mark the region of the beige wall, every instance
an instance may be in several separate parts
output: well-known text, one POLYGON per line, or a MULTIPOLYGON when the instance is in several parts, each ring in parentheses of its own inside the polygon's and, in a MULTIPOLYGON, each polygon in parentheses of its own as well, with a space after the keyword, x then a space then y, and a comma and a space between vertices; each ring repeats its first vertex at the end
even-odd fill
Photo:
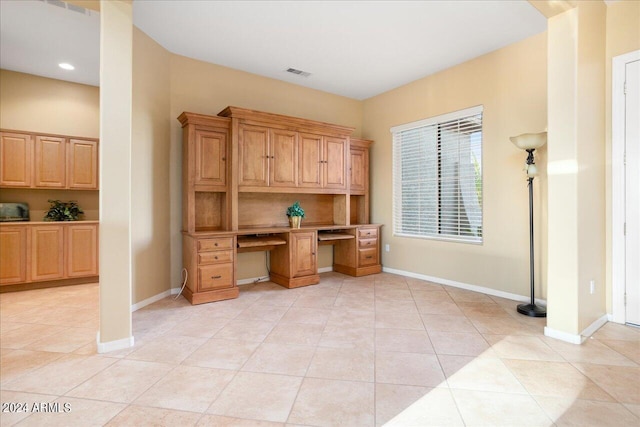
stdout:
POLYGON ((170 200, 169 196, 170 140, 169 112, 170 108, 169 88, 170 82, 170 53, 163 48, 137 28, 133 30, 133 99, 132 122, 132 175, 131 236, 133 271, 132 302, 136 303, 156 295, 178 285, 179 277, 171 281, 169 260, 171 252, 170 241, 170 200))
MULTIPOLYGON (((356 128, 354 135, 359 136, 362 128, 362 102, 355 100, 228 68, 176 55, 171 55, 171 112, 169 117, 171 130, 171 163, 170 167, 171 205, 171 283, 179 282, 182 264, 181 253, 181 141, 182 137, 180 125, 176 118, 184 111, 215 115, 229 105, 316 120, 348 126, 356 128)), ((237 271, 239 280, 262 276, 267 274, 263 252, 240 254, 237 271)), ((320 268, 331 266, 332 260, 331 247, 322 247, 319 252, 318 264, 320 268)))
MULTIPOLYGON (((489 288, 521 295, 529 295, 528 195, 523 167, 527 153, 515 148, 509 140, 509 136, 544 130, 547 124, 546 88, 546 32, 507 47, 364 101, 363 137, 375 140, 371 155, 372 221, 384 224, 382 243, 390 245, 390 253, 383 252, 382 264, 386 267, 489 288), (484 244, 476 245, 429 240, 394 237, 392 231, 392 141, 389 129, 393 126, 469 107, 476 105, 484 105, 483 128, 484 244)), ((536 213, 545 210, 539 190, 544 190, 544 177, 536 181, 536 213)), ((537 248, 544 248, 545 232, 537 214, 537 248)), ((538 284, 543 281, 540 262, 537 266, 538 284)), ((540 153, 542 158, 545 153, 544 147, 540 153)))
POLYGON ((611 162, 612 130, 611 108, 612 102, 612 59, 617 56, 640 49, 640 1, 631 1, 627 0, 610 3, 607 8, 606 19, 606 58, 605 62, 606 72, 606 81, 605 85, 606 91, 606 120, 605 124, 606 132, 606 222, 606 247, 607 261, 606 292, 607 298, 606 305, 608 314, 612 312, 611 234, 612 229, 611 162))
MULTIPOLYGON (((0 69, 0 128, 6 129, 95 138, 99 137, 99 88, 91 86, 67 82, 0 69)), ((85 212, 85 219, 98 220, 98 191, 92 191, 3 189, 0 193, 0 202, 25 202, 29 204, 32 220, 41 220, 49 206, 47 199, 76 200, 85 212)))

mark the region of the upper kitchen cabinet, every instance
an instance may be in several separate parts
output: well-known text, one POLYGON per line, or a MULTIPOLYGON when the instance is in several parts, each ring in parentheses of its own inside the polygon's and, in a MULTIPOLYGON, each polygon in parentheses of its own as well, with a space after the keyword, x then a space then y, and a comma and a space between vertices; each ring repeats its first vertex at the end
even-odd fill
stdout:
POLYGON ((31 135, 18 133, 6 132, 0 132, 0 186, 7 187, 32 187, 33 148, 33 140, 31 135))
POLYGON ((98 190, 98 140, 79 138, 57 135, 36 134, 24 132, 0 131, 0 187, 94 190, 98 190))
POLYGON ((299 173, 299 182, 301 187, 314 188, 320 188, 342 190, 346 190, 346 155, 347 139, 343 138, 308 134, 301 134, 300 142, 299 173))

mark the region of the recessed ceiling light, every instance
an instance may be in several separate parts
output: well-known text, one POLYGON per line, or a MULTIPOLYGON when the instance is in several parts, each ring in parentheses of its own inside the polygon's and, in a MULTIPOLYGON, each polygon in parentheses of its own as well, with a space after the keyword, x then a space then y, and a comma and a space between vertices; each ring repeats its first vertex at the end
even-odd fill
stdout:
POLYGON ((75 68, 74 66, 68 63, 58 63, 59 67, 66 70, 74 70, 75 68))

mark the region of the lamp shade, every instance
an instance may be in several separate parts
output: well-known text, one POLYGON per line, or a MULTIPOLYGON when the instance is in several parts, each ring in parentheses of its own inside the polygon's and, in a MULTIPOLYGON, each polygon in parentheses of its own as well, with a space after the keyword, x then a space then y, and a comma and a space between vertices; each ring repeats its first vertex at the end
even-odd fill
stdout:
POLYGON ((531 149, 536 149, 542 147, 547 141, 547 132, 543 132, 539 133, 526 133, 516 136, 510 138, 511 142, 517 147, 524 150, 531 149))

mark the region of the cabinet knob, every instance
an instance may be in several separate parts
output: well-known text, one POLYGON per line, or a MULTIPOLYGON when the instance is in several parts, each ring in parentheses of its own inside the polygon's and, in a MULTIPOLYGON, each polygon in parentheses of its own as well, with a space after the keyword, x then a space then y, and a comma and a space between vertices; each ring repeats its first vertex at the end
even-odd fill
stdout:
POLYGON ((215 245, 213 246, 216 246, 217 248, 218 244, 217 242, 213 244, 215 245))
POLYGON ((226 161, 226 157, 222 157, 221 159, 222 161, 226 161))
POLYGON ((218 256, 214 256, 214 259, 217 260, 218 258, 218 256))

